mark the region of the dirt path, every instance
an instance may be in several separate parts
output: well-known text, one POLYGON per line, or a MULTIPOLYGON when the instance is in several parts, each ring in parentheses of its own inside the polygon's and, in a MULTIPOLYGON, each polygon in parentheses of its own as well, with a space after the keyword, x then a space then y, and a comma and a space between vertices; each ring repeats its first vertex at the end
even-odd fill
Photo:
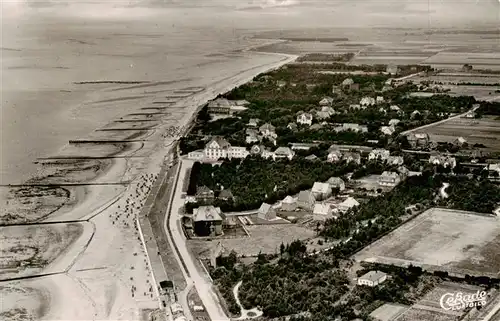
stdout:
POLYGON ((240 312, 241 316, 235 320, 238 320, 249 319, 256 318, 262 316, 263 312, 257 308, 256 307, 251 309, 244 309, 244 308, 240 302, 238 295, 239 289, 242 284, 242 281, 239 281, 235 286, 233 289, 233 294, 235 298, 237 304, 240 308, 240 312))

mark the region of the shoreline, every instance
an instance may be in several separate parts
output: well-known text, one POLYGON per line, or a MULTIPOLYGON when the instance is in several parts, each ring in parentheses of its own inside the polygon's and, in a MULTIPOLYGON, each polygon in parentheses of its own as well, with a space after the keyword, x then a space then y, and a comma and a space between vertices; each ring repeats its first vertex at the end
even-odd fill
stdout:
MULTIPOLYGON (((108 265, 111 257, 107 257, 104 253, 112 253, 116 257, 116 251, 113 246, 119 246, 124 251, 123 243, 128 237, 124 238, 129 232, 129 224, 124 221, 125 227, 109 230, 112 225, 107 216, 112 217, 118 215, 114 220, 127 213, 120 209, 129 192, 133 199, 149 196, 149 186, 136 197, 133 191, 136 183, 145 175, 158 175, 163 168, 170 166, 165 162, 176 152, 179 139, 187 133, 195 122, 198 112, 209 100, 214 99, 217 95, 226 93, 247 82, 260 73, 270 71, 294 60, 298 56, 292 55, 252 52, 251 54, 273 55, 279 58, 272 62, 245 69, 231 76, 220 79, 206 88, 202 91, 181 99, 170 107, 185 107, 177 120, 173 119, 163 120, 150 136, 154 138, 154 146, 145 152, 141 147, 130 154, 140 153, 145 155, 139 162, 128 160, 124 162, 115 160, 97 175, 91 182, 101 181, 104 177, 108 179, 115 178, 130 178, 131 180, 123 190, 113 191, 114 197, 108 196, 90 211, 91 205, 103 197, 102 192, 106 187, 87 186, 83 187, 86 191, 76 192, 62 206, 45 217, 41 221, 45 223, 73 218, 79 221, 85 221, 95 225, 95 233, 82 250, 81 244, 86 243, 82 238, 76 239, 72 247, 67 249, 54 259, 53 263, 42 268, 40 273, 45 273, 49 267, 60 262, 72 261, 66 273, 85 289, 93 282, 92 286, 98 286, 94 290, 99 292, 106 291, 107 285, 101 285, 93 279, 84 281, 86 285, 76 276, 91 268, 86 274, 97 277, 103 273, 107 274, 115 271, 121 280, 111 281, 120 298, 113 299, 110 307, 105 309, 116 318, 124 313, 119 311, 119 306, 125 307, 130 316, 137 316, 139 311, 146 309, 158 309, 157 291, 149 296, 148 303, 128 299, 124 295, 127 286, 123 284, 116 288, 117 282, 124 283, 126 275, 131 273, 135 270, 127 272, 124 266, 125 262, 135 262, 132 253, 132 248, 143 252, 149 239, 153 239, 153 235, 144 235, 130 247, 127 253, 130 257, 114 264, 99 272, 98 261, 108 265), (176 137, 161 138, 173 126, 179 126, 185 130, 176 137), (75 257, 65 257, 70 252, 79 254, 75 257), (99 247, 97 243, 108 245, 104 248, 99 247), (110 244, 106 239, 113 240, 110 244)), ((46 307, 51 316, 69 316, 80 312, 71 310, 71 307, 59 302, 48 302, 46 307)), ((108 295, 103 293, 104 297, 100 301, 88 296, 74 299, 80 301, 93 302, 94 309, 89 309, 87 313, 89 317, 93 311, 102 317, 109 318, 113 317, 100 308, 109 300, 104 298, 108 295)), ((139 277, 148 283, 151 278, 154 283, 159 281, 156 275, 151 275, 151 264, 146 262, 143 272, 139 271, 133 273, 148 273, 148 278, 139 277)), ((158 254, 157 253, 143 253, 151 263, 149 256, 158 254)), ((20 287, 24 287, 24 282, 11 281, 20 287)), ((47 277, 38 277, 34 275, 35 280, 51 279, 47 277)), ((131 279, 125 283, 136 283, 135 278, 126 277, 131 279)), ((143 201, 139 201, 139 209, 144 206, 143 201)), ((132 220, 138 219, 138 214, 134 214, 132 220)), ((122 150, 117 153, 130 153, 122 150)), ((59 300, 66 301, 62 296, 59 300)))

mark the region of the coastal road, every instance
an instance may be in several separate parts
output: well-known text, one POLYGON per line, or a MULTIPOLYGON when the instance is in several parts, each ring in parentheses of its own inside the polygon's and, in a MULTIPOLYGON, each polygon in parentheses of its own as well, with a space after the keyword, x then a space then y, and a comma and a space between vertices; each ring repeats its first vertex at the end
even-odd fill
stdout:
POLYGON ((189 288, 191 283, 196 289, 205 308, 212 321, 230 321, 222 308, 219 300, 212 288, 213 286, 208 276, 199 271, 187 247, 186 238, 180 225, 180 218, 179 211, 183 206, 183 201, 181 197, 183 184, 186 174, 186 170, 192 162, 179 159, 179 167, 178 176, 175 180, 176 184, 169 213, 165 216, 165 230, 170 233, 169 242, 172 242, 172 248, 177 248, 176 253, 176 258, 183 271, 189 288))

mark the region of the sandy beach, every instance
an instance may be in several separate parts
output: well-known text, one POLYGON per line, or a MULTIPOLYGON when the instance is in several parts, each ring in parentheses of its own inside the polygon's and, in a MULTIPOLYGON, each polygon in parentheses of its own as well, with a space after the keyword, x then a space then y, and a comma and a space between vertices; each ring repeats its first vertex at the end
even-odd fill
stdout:
MULTIPOLYGON (((192 118, 194 113, 203 103, 219 94, 246 82, 256 75, 291 60, 295 56, 251 53, 256 57, 254 64, 218 79, 204 90, 191 95, 186 98, 180 97, 170 108, 174 111, 165 118, 159 118, 158 124, 145 136, 140 137, 146 141, 126 143, 91 144, 68 144, 48 157, 38 159, 36 178, 30 181, 39 184, 63 185, 64 193, 45 195, 38 193, 25 197, 42 208, 50 197, 55 204, 41 217, 24 218, 23 223, 29 221, 58 222, 51 225, 5 226, 9 233, 22 237, 31 229, 38 232, 32 236, 33 243, 25 244, 13 236, 5 235, 5 239, 14 244, 5 248, 5 254, 15 245, 26 251, 31 247, 43 248, 40 242, 49 240, 42 232, 54 234, 76 224, 84 225, 78 233, 73 233, 71 242, 56 238, 51 241, 58 251, 51 251, 51 260, 40 261, 39 268, 21 267, 17 270, 3 271, 4 280, 31 275, 49 275, 33 279, 2 282, 5 286, 2 290, 6 303, 2 308, 0 315, 50 320, 89 319, 140 320, 159 307, 158 297, 143 246, 134 222, 147 194, 150 186, 169 152, 175 137, 168 137, 164 134, 173 126, 185 126, 192 118), (28 296, 33 303, 25 305, 28 296), (63 223, 75 221, 82 223, 63 223), (72 293, 69 297, 63 293, 72 293)), ((8 213, 22 216, 16 202, 17 197, 11 193, 8 213)), ((106 136, 104 131, 96 131, 103 140, 117 140, 113 135, 106 136)), ((92 137, 81 136, 81 140, 96 139, 92 137)), ((146 243, 151 240, 151 236, 144 235, 146 243)), ((3 224, 15 224, 14 220, 3 224)))

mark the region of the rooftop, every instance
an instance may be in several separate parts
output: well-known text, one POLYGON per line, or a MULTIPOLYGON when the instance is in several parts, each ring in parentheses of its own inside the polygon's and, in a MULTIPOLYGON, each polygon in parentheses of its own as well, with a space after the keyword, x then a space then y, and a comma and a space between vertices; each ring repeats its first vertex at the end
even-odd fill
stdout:
POLYGON ((316 182, 315 182, 312 188, 312 191, 315 192, 321 193, 325 193, 329 191, 330 187, 328 183, 316 182))
POLYGON ((193 209, 193 221, 197 222, 202 221, 222 221, 221 212, 221 211, 219 207, 209 206, 200 206, 200 207, 193 209))
POLYGON ((381 278, 387 275, 386 274, 386 273, 379 271, 371 271, 367 273, 360 277, 360 279, 368 280, 374 282, 378 281, 381 278))

